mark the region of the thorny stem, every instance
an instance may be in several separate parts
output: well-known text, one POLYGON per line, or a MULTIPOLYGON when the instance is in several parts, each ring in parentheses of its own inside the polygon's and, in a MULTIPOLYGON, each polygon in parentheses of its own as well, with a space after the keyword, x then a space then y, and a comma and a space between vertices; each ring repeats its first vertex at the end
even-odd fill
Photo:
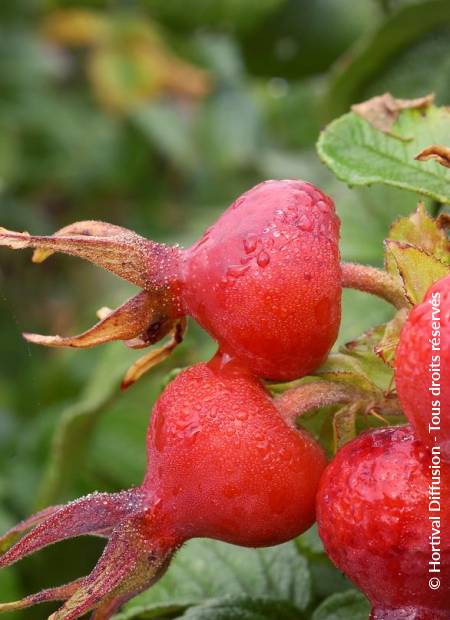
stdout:
POLYGON ((408 303, 403 290, 386 271, 370 266, 353 263, 341 263, 342 279, 342 287, 356 289, 374 295, 383 299, 398 309, 408 307, 408 303))

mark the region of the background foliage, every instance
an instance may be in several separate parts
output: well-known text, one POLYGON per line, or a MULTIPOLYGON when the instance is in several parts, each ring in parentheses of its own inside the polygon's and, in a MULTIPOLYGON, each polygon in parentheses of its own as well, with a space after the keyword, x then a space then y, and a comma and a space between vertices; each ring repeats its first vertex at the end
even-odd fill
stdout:
MULTIPOLYGON (((398 97, 417 97, 434 90, 438 104, 450 101, 450 0, 314 0, 18 0, 0 3, 0 216, 3 227, 47 234, 76 219, 102 219, 131 228, 153 239, 190 244, 239 193, 265 178, 299 177, 315 182, 334 197, 342 223, 342 257, 376 265, 382 262, 382 241, 393 218, 413 210, 418 196, 386 186, 350 189, 321 164, 314 145, 325 124, 357 102, 388 90, 398 97)), ((119 394, 119 378, 135 355, 118 344, 84 352, 43 350, 24 342, 20 331, 73 334, 93 323, 96 308, 121 303, 131 288, 111 276, 70 258, 58 257, 39 267, 30 263, 28 254, 1 251, 0 489, 0 525, 1 531, 38 507, 71 499, 93 490, 114 490, 140 483, 145 464, 144 440, 149 410, 171 370, 208 357, 214 344, 193 324, 186 341, 169 360, 129 391, 119 394)), ((299 540, 275 549, 252 551, 208 541, 193 541, 180 553, 165 580, 130 603, 120 617, 262 620, 266 618, 366 619, 367 603, 330 565, 313 530, 299 540)), ((89 572, 103 543, 85 539, 54 547, 0 574, 0 600, 9 600, 89 572)), ((391 316, 385 303, 346 291, 340 343, 391 316)), ((15 618, 43 618, 43 608, 16 613, 15 618)))

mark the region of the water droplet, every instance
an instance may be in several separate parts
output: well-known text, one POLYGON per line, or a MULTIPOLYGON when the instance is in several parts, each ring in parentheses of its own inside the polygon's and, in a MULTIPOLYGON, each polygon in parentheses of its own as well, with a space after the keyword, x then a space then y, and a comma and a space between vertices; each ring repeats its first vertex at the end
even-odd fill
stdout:
POLYGON ((299 228, 304 231, 308 232, 312 230, 313 226, 313 222, 309 217, 304 214, 300 219, 298 223, 299 228))
POLYGON ((286 218, 286 214, 285 214, 284 210, 280 209, 276 209, 274 212, 274 219, 279 221, 284 222, 286 218))
POLYGON ((268 253, 264 251, 262 251, 258 254, 257 261, 258 265, 263 268, 267 266, 268 265, 270 261, 270 257, 268 253))
POLYGON ((312 278, 312 274, 308 272, 307 271, 304 275, 305 280, 310 281, 312 278))
POLYGON ((228 268, 226 273, 227 277, 236 279, 240 277, 246 273, 249 269, 251 265, 233 265, 229 267, 228 268))
MULTIPOLYGON (((263 247, 270 250, 274 245, 275 242, 273 238, 271 237, 267 237, 263 239, 263 247)), ((273 234, 275 235, 275 231, 273 234)), ((279 236, 279 233, 278 234, 279 236)))
POLYGON ((254 255, 247 255, 249 256, 244 256, 240 258, 240 262, 242 265, 246 265, 254 259, 254 255))
POLYGON ((245 195, 240 197, 232 204, 231 208, 234 210, 240 207, 245 200, 245 195))
POLYGON ((324 213, 328 213, 329 211, 328 205, 322 200, 319 200, 316 204, 320 211, 321 211, 324 213))
POLYGON ((257 246, 258 241, 258 237, 255 234, 251 233, 246 236, 243 242, 245 253, 249 254, 255 251, 257 246))
POLYGON ((285 214, 285 219, 287 223, 295 223, 297 220, 299 215, 298 210, 297 208, 293 206, 289 206, 286 211, 285 214))

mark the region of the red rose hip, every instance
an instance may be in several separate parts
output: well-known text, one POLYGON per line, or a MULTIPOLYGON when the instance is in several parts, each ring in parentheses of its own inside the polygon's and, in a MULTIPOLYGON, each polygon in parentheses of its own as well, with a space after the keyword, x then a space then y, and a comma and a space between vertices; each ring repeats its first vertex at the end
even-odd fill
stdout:
POLYGON ((27 555, 59 540, 84 534, 100 534, 108 537, 109 541, 97 565, 89 576, 61 587, 44 591, 17 603, 0 605, 0 612, 50 600, 67 600, 51 620, 73 620, 96 608, 96 618, 108 619, 122 603, 154 582, 166 569, 175 550, 185 541, 194 537, 209 537, 245 546, 255 547, 275 545, 297 536, 313 523, 315 516, 315 499, 320 478, 326 464, 324 453, 311 436, 287 425, 262 384, 239 363, 217 355, 209 364, 199 364, 183 372, 169 384, 155 405, 147 440, 148 466, 144 482, 139 488, 116 494, 94 494, 60 508, 50 509, 20 525, 12 534, 37 526, 0 558, 0 566, 7 566, 27 555))
POLYGON ((223 350, 240 359, 257 375, 273 380, 289 380, 305 375, 321 364, 335 341, 340 323, 341 276, 338 245, 339 225, 332 200, 311 184, 293 180, 263 182, 237 199, 200 240, 184 253, 184 277, 182 297, 186 310, 216 339, 223 350))
MULTIPOLYGON (((185 249, 153 242, 123 228, 100 222, 78 222, 62 229, 49 238, 0 229, 0 244, 16 249, 35 247, 34 261, 40 262, 56 251, 68 253, 91 261, 140 287, 142 291, 114 311, 102 313, 100 323, 79 336, 67 337, 24 334, 29 341, 49 346, 89 347, 112 340, 122 340, 130 347, 141 348, 153 344, 172 331, 176 335, 166 350, 171 350, 182 337, 181 323, 185 315, 192 315, 219 344, 221 350, 242 361, 256 375, 278 381, 298 378, 314 370, 323 361, 336 339, 340 322, 342 277, 339 259, 339 223, 332 200, 311 184, 302 181, 284 180, 261 183, 238 198, 192 247, 185 249)), ((155 356, 151 353, 126 380, 128 384, 154 363, 155 356)))
POLYGON ((433 284, 427 293, 423 302, 413 308, 402 331, 396 354, 396 387, 403 411, 414 428, 418 437, 429 447, 440 446, 443 458, 450 463, 450 287, 450 275, 433 284))
POLYGON ((381 429, 364 433, 343 447, 326 469, 320 485, 317 501, 317 516, 320 536, 331 559, 367 596, 373 605, 371 620, 450 620, 450 466, 441 462, 439 456, 432 457, 429 451, 415 436, 410 426, 381 429), (437 582, 439 578, 440 587, 433 589, 437 582), (440 572, 429 572, 434 567, 440 572))

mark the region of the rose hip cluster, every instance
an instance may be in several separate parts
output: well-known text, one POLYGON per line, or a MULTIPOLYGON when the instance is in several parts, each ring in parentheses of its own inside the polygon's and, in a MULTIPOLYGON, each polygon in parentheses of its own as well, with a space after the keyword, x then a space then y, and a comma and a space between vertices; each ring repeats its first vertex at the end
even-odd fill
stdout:
POLYGON ((3 231, 2 243, 14 248, 35 247, 34 261, 40 262, 56 250, 76 255, 102 266, 141 287, 143 291, 115 311, 107 313, 95 327, 76 337, 25 335, 27 339, 44 345, 86 347, 118 338, 137 348, 157 341, 179 326, 185 314, 193 316, 218 343, 219 351, 213 359, 182 372, 171 382, 155 404, 147 439, 148 469, 142 486, 117 495, 95 494, 63 507, 48 509, 16 527, 13 534, 34 528, 0 558, 2 567, 59 540, 83 534, 104 535, 110 539, 96 567, 87 578, 37 594, 17 603, 3 605, 3 611, 51 600, 66 601, 52 618, 70 620, 93 610, 96 620, 110 617, 126 600, 155 581, 163 573, 176 549, 191 537, 210 537, 253 548, 277 544, 299 535, 314 523, 316 490, 327 461, 322 448, 310 435, 286 423, 260 379, 290 380, 311 372, 325 359, 336 338, 340 321, 341 277, 338 246, 339 224, 332 200, 308 183, 290 180, 264 182, 241 196, 193 246, 185 250, 152 243, 127 230, 97 222, 81 222, 67 227, 48 238, 3 231))
MULTIPOLYGON (((275 545, 299 535, 315 521, 316 503, 320 533, 331 558, 366 593, 373 605, 372 619, 442 620, 450 617, 450 508, 442 517, 443 560, 441 589, 430 593, 425 580, 428 569, 429 531, 425 513, 432 466, 430 451, 417 440, 409 426, 365 433, 342 449, 327 468, 323 450, 314 439, 283 416, 261 380, 287 381, 310 374, 324 361, 336 339, 340 321, 340 297, 346 274, 339 261, 339 223, 332 200, 311 184, 290 180, 264 182, 241 196, 193 246, 187 249, 154 243, 130 231, 100 222, 78 222, 46 238, 0 229, 0 244, 16 249, 32 247, 36 263, 58 250, 98 264, 143 289, 115 311, 102 311, 97 325, 77 337, 25 335, 28 340, 49 346, 87 347, 118 339, 133 348, 145 347, 172 333, 172 342, 156 356, 159 360, 181 340, 187 314, 196 319, 219 344, 214 359, 181 372, 162 393, 154 407, 147 438, 148 468, 142 486, 116 494, 96 493, 61 507, 52 507, 17 525, 0 540, 6 549, 16 537, 23 537, 0 557, 0 566, 6 566, 61 539, 87 534, 108 537, 108 544, 93 571, 85 578, 0 606, 3 612, 47 601, 64 601, 52 620, 73 620, 92 610, 95 620, 108 619, 124 602, 156 581, 167 568, 175 551, 191 537, 208 537, 250 547, 275 545)), ((418 308, 411 313, 397 358, 397 381, 406 412, 420 437, 424 437, 426 394, 420 366, 430 352, 416 332, 425 313, 418 308), (402 367, 404 356, 414 361, 402 367)), ((124 383, 129 385, 156 362, 152 352, 131 369, 124 383)), ((450 342, 448 281, 442 292, 442 325, 450 342)), ((450 471, 442 466, 443 488, 449 489, 450 471)), ((442 436, 442 450, 448 454, 448 436, 442 436)), ((448 371, 449 355, 443 358, 443 372, 448 371)))
POLYGON ((413 308, 402 330, 396 354, 395 378, 399 400, 411 426, 387 428, 364 433, 341 449, 327 468, 320 485, 317 502, 317 517, 319 532, 330 557, 366 594, 373 606, 371 620, 450 620, 450 614, 450 279, 448 275, 434 284, 427 293, 423 302, 413 308))

